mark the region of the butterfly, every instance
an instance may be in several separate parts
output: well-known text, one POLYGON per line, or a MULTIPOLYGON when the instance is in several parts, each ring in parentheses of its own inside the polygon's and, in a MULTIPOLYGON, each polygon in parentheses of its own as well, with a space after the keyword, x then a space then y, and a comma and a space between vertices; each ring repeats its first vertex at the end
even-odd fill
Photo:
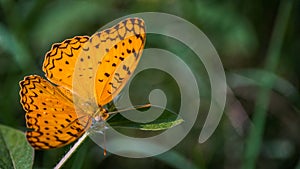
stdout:
POLYGON ((96 33, 91 36, 76 36, 59 43, 53 44, 51 50, 46 53, 42 68, 45 73, 47 80, 38 75, 33 75, 27 76, 19 83, 20 87, 20 101, 25 112, 26 126, 30 129, 26 133, 26 137, 31 146, 36 149, 48 149, 61 147, 71 143, 83 135, 93 124, 93 120, 101 121, 105 121, 109 115, 108 111, 104 106, 110 102, 118 95, 129 79, 134 71, 140 59, 145 43, 146 38, 144 21, 139 18, 129 18, 120 22, 112 27, 96 33))

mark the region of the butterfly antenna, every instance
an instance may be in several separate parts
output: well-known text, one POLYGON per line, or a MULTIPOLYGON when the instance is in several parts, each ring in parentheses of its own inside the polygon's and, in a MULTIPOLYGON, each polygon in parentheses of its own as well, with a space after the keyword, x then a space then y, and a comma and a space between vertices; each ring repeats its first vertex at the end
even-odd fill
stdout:
POLYGON ((123 109, 110 112, 107 113, 110 115, 123 112, 131 110, 141 109, 144 108, 148 108, 152 106, 150 103, 149 104, 141 105, 139 105, 123 109))

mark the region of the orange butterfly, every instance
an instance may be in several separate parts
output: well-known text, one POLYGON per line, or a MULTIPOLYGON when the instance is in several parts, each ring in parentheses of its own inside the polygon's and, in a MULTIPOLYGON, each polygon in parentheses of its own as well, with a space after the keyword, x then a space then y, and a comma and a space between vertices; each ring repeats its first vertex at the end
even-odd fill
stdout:
POLYGON ((29 143, 36 149, 47 149, 61 147, 66 145, 76 140, 91 127, 93 118, 104 122, 108 117, 108 111, 102 107, 113 100, 119 93, 125 85, 138 64, 145 42, 145 31, 144 20, 137 18, 130 18, 122 21, 110 28, 96 33, 90 37, 86 36, 78 36, 53 45, 50 51, 46 54, 43 66, 48 81, 37 75, 26 76, 20 83, 20 91, 21 103, 26 113, 26 126, 32 130, 26 132, 26 136, 29 143))

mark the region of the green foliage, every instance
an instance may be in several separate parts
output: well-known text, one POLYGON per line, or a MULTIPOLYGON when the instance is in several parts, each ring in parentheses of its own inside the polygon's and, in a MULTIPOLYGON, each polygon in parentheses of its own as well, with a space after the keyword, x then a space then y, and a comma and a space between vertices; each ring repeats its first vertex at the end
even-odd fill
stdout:
POLYGON ((26 140, 24 133, 12 128, 2 125, 0 125, 0 168, 11 169, 9 168, 20 169, 28 169, 32 168, 33 164, 33 160, 34 154, 33 148, 30 146, 26 140))
POLYGON ((148 123, 136 123, 129 120, 125 118, 119 114, 116 115, 109 120, 108 121, 109 125, 115 128, 128 128, 141 130, 146 131, 156 131, 165 130, 172 127, 176 126, 180 124, 185 121, 182 118, 178 117, 178 115, 168 111, 165 111, 160 117, 155 120, 148 123))

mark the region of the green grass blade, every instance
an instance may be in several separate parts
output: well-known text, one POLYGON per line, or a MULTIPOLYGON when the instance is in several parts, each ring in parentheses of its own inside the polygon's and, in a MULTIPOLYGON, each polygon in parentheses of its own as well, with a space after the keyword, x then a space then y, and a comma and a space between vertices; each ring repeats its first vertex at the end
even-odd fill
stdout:
MULTIPOLYGON (((251 169, 255 168, 256 161, 259 154, 260 149, 263 135, 264 131, 265 125, 266 114, 269 102, 269 97, 272 85, 273 85, 274 79, 272 76, 266 76, 264 85, 261 89, 258 95, 254 111, 253 122, 253 126, 250 130, 249 136, 246 142, 246 147, 244 156, 243 169, 251 169)), ((286 1, 281 1, 278 14, 270 43, 267 54, 266 66, 265 67, 269 72, 273 72, 277 67, 283 41, 283 39, 291 11, 293 2, 292 0, 288 0, 286 1)))

